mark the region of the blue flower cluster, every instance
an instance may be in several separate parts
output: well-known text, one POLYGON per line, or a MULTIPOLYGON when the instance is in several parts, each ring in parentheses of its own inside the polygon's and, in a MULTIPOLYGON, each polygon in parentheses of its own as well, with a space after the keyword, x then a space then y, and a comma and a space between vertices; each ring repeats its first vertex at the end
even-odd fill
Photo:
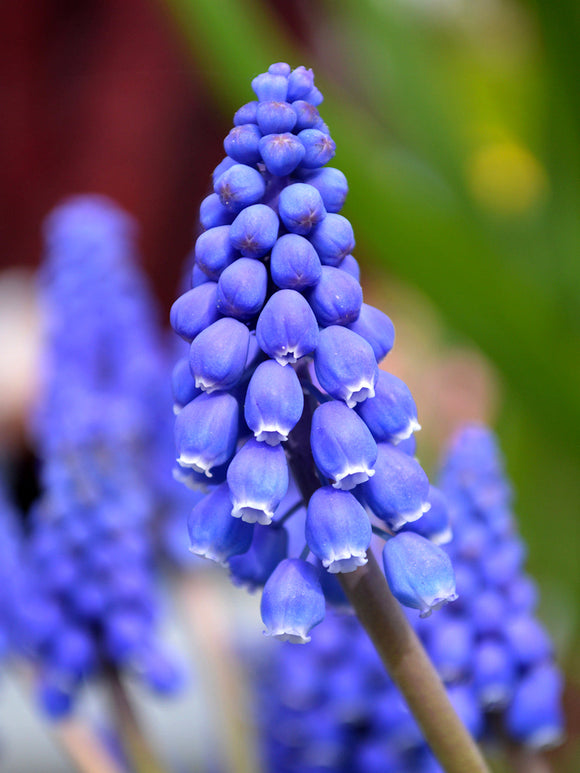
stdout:
MULTIPOLYGON (((532 581, 522 571, 523 550, 510 510, 510 494, 493 434, 481 427, 468 427, 457 436, 446 457, 440 482, 450 500, 455 538, 448 548, 456 565, 459 599, 429 619, 409 618, 445 684, 452 704, 472 735, 497 750, 506 744, 519 745, 535 750, 553 746, 562 737, 561 678, 554 663, 549 637, 533 615, 536 594, 532 581)), ((441 773, 442 769, 430 753, 419 728, 394 684, 388 677, 364 629, 353 616, 328 615, 307 651, 297 654, 294 647, 282 646, 249 660, 255 669, 257 719, 264 747, 265 769, 282 773, 330 773, 441 773)))
POLYGON ((11 654, 17 644, 15 640, 15 634, 18 611, 26 600, 24 591, 21 559, 22 535, 16 510, 10 499, 2 472, 0 469, 0 554, 3 558, 0 562, 0 586, 2 590, 0 594, 0 661, 11 654))
POLYGON ((512 510, 512 494, 505 475, 503 460, 493 433, 483 426, 471 425, 463 428, 453 440, 445 458, 440 475, 440 486, 448 500, 455 537, 448 550, 456 571, 459 600, 443 613, 432 630, 424 623, 426 645, 434 662, 444 677, 453 681, 469 680, 481 709, 499 715, 506 735, 518 742, 533 748, 549 747, 558 743, 563 735, 563 717, 561 703, 562 677, 554 661, 553 647, 548 634, 535 616, 537 593, 534 582, 524 571, 525 547, 518 534, 512 510))
MULTIPOLYGON (((372 531, 371 513, 391 535, 421 517, 430 507, 429 480, 413 456, 402 445, 418 428, 416 406, 406 384, 377 366, 394 345, 394 328, 387 315, 363 302, 352 225, 340 212, 347 194, 347 180, 339 170, 328 166, 336 147, 316 107, 323 101, 310 70, 278 62, 251 82, 257 99, 239 109, 224 144, 226 156, 213 173, 213 190, 201 204, 200 219, 203 230, 195 242, 192 287, 173 304, 170 320, 175 331, 190 344, 189 355, 178 363, 174 375, 178 477, 192 485, 203 484, 210 492, 194 509, 189 521, 191 551, 227 565, 253 586, 265 585, 261 613, 269 635, 307 642, 309 630, 323 618, 325 601, 320 572, 349 572, 366 563, 372 531), (290 511, 298 512, 303 507, 305 551, 292 554, 284 528, 290 511), (288 492, 298 487, 298 501, 288 502, 288 492)), ((418 532, 392 537, 386 549, 387 576, 400 600, 425 612, 455 597, 453 572, 446 554, 418 532)))
POLYGON ((80 683, 96 673, 121 668, 139 672, 152 687, 161 691, 174 690, 180 679, 179 671, 156 639, 157 602, 155 597, 150 528, 155 500, 149 477, 149 458, 157 426, 160 382, 155 323, 147 290, 133 260, 133 222, 109 201, 98 197, 78 197, 57 208, 46 221, 46 258, 40 282, 46 316, 43 398, 33 425, 41 467, 42 494, 30 516, 31 532, 24 557, 30 594, 18 620, 21 645, 38 666, 40 702, 48 714, 55 717, 68 713, 80 683))

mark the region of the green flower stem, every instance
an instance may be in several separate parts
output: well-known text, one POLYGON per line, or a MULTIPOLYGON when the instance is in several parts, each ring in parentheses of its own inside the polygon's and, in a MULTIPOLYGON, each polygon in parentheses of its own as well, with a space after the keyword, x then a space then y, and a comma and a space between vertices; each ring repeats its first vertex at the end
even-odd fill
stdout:
POLYGON ((401 691, 433 752, 447 773, 486 773, 488 768, 478 748, 455 712, 439 677, 399 605, 392 595, 373 555, 369 550, 367 564, 350 573, 342 573, 337 576, 360 621, 366 630, 391 677, 401 691))
POLYGON ((139 725, 128 695, 116 668, 111 667, 106 670, 106 677, 116 723, 116 728, 123 748, 134 773, 166 773, 165 769, 157 759, 155 754, 139 725))

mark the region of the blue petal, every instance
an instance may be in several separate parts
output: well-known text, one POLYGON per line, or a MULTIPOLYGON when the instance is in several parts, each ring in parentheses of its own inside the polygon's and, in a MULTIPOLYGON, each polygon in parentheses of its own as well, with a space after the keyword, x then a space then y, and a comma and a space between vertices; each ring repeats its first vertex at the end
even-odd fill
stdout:
POLYGON ((257 367, 249 383, 244 408, 246 421, 258 441, 264 441, 272 446, 286 440, 288 435, 300 419, 304 404, 304 397, 298 377, 292 368, 282 366, 273 360, 268 360, 257 367))
POLYGON ((232 515, 250 523, 269 524, 277 507, 287 491, 289 480, 288 466, 283 448, 279 445, 271 446, 251 438, 238 452, 230 464, 227 475, 232 502, 232 515))
POLYGON ((296 290, 284 289, 273 294, 266 304, 258 319, 256 330, 257 340, 260 347, 265 353, 283 365, 296 362, 300 357, 312 353, 318 344, 319 336, 318 326, 315 316, 306 300, 296 290))
POLYGON ((370 345, 355 333, 342 326, 330 326, 321 331, 314 359, 316 376, 323 389, 337 399, 344 400, 350 408, 375 394, 374 388, 378 377, 378 369, 374 355, 370 345))
POLYGON ((191 345, 189 362, 196 386, 207 392, 229 389, 237 384, 244 372, 249 346, 249 331, 242 323, 232 318, 227 317, 218 320, 199 334, 191 345))

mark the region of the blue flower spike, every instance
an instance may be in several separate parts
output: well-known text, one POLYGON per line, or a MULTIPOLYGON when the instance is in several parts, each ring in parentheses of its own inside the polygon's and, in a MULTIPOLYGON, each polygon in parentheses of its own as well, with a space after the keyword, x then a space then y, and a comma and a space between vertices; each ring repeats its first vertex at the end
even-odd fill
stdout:
POLYGON ((310 630, 324 620, 325 610, 325 600, 315 567, 301 559, 284 559, 278 566, 265 584, 261 602, 261 616, 266 627, 265 634, 283 641, 290 641, 294 643, 306 643, 310 641, 310 630))
MULTIPOLYGON (((353 225, 340 213, 349 189, 343 172, 326 165, 335 154, 335 144, 317 108, 323 102, 310 69, 278 62, 251 81, 256 97, 235 112, 233 127, 224 140, 225 157, 213 171, 213 192, 204 199, 199 215, 203 231, 195 243, 192 287, 173 306, 171 321, 176 332, 190 342, 190 380, 182 362, 175 374, 177 477, 191 487, 206 487, 208 499, 220 490, 215 526, 197 526, 200 552, 214 552, 218 561, 228 563, 234 581, 253 587, 266 585, 265 598, 290 599, 291 587, 280 586, 276 567, 284 566, 312 590, 314 568, 305 558, 309 551, 324 580, 315 587, 331 604, 346 605, 345 595, 335 575, 354 571, 366 562, 374 516, 383 520, 392 531, 418 519, 428 508, 429 480, 412 456, 394 448, 418 428, 416 407, 406 386, 396 378, 379 372, 378 364, 394 345, 394 327, 384 313, 363 302, 353 225), (231 533, 223 513, 230 509, 229 519, 254 526, 254 539, 246 551, 228 555, 231 533), (207 547, 208 533, 220 547, 207 547), (223 532, 226 548, 218 541, 223 532)), ((193 512, 211 520, 212 507, 199 504, 193 512)), ((436 540, 433 523, 425 532, 436 540)))

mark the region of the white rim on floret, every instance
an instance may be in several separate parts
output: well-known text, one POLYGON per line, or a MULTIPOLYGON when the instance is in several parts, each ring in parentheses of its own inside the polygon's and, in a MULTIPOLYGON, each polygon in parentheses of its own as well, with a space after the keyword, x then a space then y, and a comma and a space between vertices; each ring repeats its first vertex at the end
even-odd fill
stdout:
POLYGON ((286 431, 278 425, 271 424, 273 425, 261 425, 254 433, 255 439, 259 442, 264 442, 270 446, 274 446, 288 439, 288 431, 286 431))
POLYGON ((281 641, 287 641, 293 643, 304 644, 310 642, 311 638, 303 629, 301 630, 297 628, 280 628, 273 630, 265 630, 264 633, 266 636, 270 636, 281 641))
POLYGON ((204 548, 198 547, 191 545, 188 551, 195 555, 212 561, 216 563, 225 568, 227 568, 228 564, 226 559, 222 556, 217 555, 216 553, 212 551, 211 547, 204 548))
POLYGON ((332 558, 322 559, 322 566, 331 574, 354 572, 357 568, 366 564, 368 560, 366 555, 366 551, 358 554, 354 554, 347 550, 336 554, 332 558))
POLYGON ((431 601, 425 600, 420 610, 420 617, 423 618, 429 617, 433 611, 437 610, 449 603, 456 600, 458 597, 454 587, 451 587, 446 595, 436 595, 431 601))
POLYGON ((284 366, 288 364, 293 364, 297 362, 301 355, 297 354, 297 349, 286 349, 286 347, 282 353, 275 353, 274 358, 278 364, 284 366))
POLYGON ((425 502, 416 510, 409 513, 398 513, 387 519, 389 522, 392 530, 396 531, 398 530, 407 523, 411 523, 419 519, 422 515, 430 510, 432 504, 425 502))
POLYGON ((178 457, 177 462, 180 466, 192 468, 196 472, 205 474, 209 478, 214 477, 210 471, 210 470, 213 465, 203 460, 199 455, 191 456, 182 454, 178 457))
POLYGON ((418 422, 416 418, 410 420, 406 428, 398 433, 392 436, 391 441, 394 445, 398 444, 402 441, 408 439, 413 434, 421 430, 422 428, 418 422))
POLYGON ((375 470, 370 468, 362 467, 351 467, 346 469, 343 473, 337 475, 335 480, 332 484, 333 488, 341 490, 350 491, 358 485, 367 481, 375 474, 375 470))
POLYGON ((222 388, 222 386, 213 382, 206 382, 203 375, 195 377, 195 386, 200 389, 209 394, 222 388))
POLYGON ((479 698, 482 705, 487 709, 499 709, 506 706, 511 696, 511 691, 504 686, 506 685, 499 683, 497 684, 492 684, 484 688, 479 691, 479 698))
POLYGON ((451 526, 447 526, 442 530, 434 534, 430 535, 429 540, 434 544, 438 546, 447 544, 452 541, 453 537, 453 531, 451 526))
POLYGON ((268 510, 265 506, 260 503, 248 501, 248 502, 234 504, 231 514, 234 517, 239 518, 248 523, 257 523, 261 525, 267 525, 271 524, 273 516, 273 510, 268 510))
POLYGON ((375 396, 375 391, 373 383, 363 378, 358 385, 349 386, 345 386, 345 396, 343 399, 349 408, 353 408, 358 403, 362 402, 367 399, 375 396))
POLYGON ((545 751, 556 747, 562 743, 564 736, 560 727, 556 725, 542 728, 528 738, 524 742, 525 746, 536 751, 545 751))

